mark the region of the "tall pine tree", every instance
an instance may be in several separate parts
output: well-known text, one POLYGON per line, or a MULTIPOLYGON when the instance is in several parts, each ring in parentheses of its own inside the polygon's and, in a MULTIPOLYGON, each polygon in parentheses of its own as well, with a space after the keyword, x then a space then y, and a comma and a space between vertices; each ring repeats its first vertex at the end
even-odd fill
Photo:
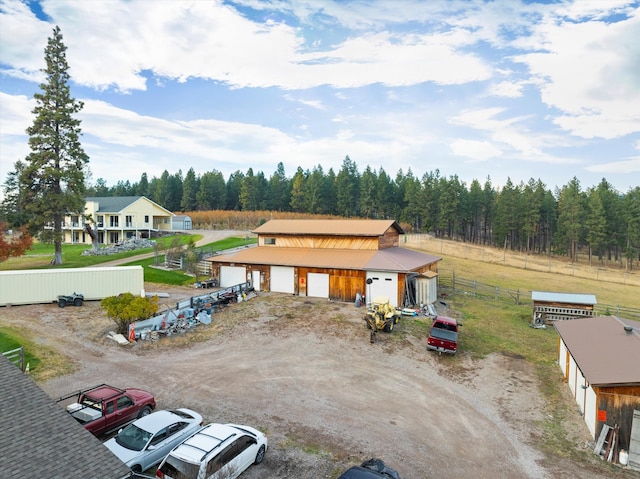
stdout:
POLYGON ((89 160, 80 143, 81 130, 80 121, 73 116, 83 109, 83 103, 71 97, 69 83, 69 66, 66 60, 66 50, 60 28, 56 25, 45 49, 46 68, 42 70, 46 79, 40 86, 41 92, 34 94, 36 105, 32 112, 35 117, 33 125, 26 130, 29 137, 29 146, 31 151, 25 160, 26 164, 20 175, 20 182, 24 192, 23 199, 24 210, 29 215, 29 226, 32 233, 39 233, 43 241, 54 242, 55 254, 51 264, 62 264, 62 243, 64 239, 62 228, 64 216, 70 214, 83 214, 85 205, 85 168, 89 160))

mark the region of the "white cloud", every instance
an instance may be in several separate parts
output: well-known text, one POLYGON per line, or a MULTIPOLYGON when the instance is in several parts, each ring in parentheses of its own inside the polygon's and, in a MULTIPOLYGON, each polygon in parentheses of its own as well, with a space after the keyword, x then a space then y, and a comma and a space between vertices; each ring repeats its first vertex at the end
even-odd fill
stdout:
MULTIPOLYGON (((583 137, 616 138, 640 131, 640 116, 638 107, 640 100, 640 44, 637 40, 640 29, 640 9, 635 9, 635 17, 615 23, 607 23, 593 20, 580 23, 567 22, 553 17, 535 27, 536 33, 531 39, 530 48, 538 48, 538 52, 515 56, 514 60, 526 64, 540 86, 541 97, 544 103, 565 113, 555 122, 575 135, 583 137)), ((574 14, 584 14, 583 10, 574 14)))
MULTIPOLYGON (((457 84, 487 79, 491 76, 491 69, 479 56, 458 49, 475 41, 470 32, 460 31, 445 33, 400 35, 388 32, 368 33, 346 39, 322 51, 307 51, 297 29, 280 22, 255 23, 223 3, 195 1, 165 1, 150 9, 147 1, 135 0, 128 2, 78 2, 74 0, 43 1, 44 11, 60 26, 67 46, 72 78, 77 83, 97 89, 115 88, 124 91, 145 89, 147 80, 141 73, 148 70, 158 76, 185 81, 190 78, 212 79, 237 87, 265 87, 276 86, 286 89, 304 89, 322 85, 350 88, 377 83, 388 85, 411 85, 429 81, 441 84, 457 84)), ((21 15, 9 13, 3 15, 3 23, 11 32, 20 29, 26 24, 32 38, 13 55, 30 59, 21 63, 20 69, 34 73, 41 65, 41 55, 51 30, 21 7, 21 15)), ((12 5, 17 5, 15 1, 7 0, 12 5)))
POLYGON ((513 98, 517 98, 523 96, 523 85, 522 83, 503 81, 499 83, 491 86, 488 93, 491 95, 503 97, 513 98))
POLYGON ((502 151, 487 141, 479 141, 462 139, 458 139, 454 141, 450 145, 452 152, 456 155, 466 157, 476 161, 485 161, 495 157, 501 156, 502 151))
POLYGON ((602 163, 586 167, 586 170, 594 173, 607 174, 628 174, 640 172, 640 156, 624 160, 602 163))

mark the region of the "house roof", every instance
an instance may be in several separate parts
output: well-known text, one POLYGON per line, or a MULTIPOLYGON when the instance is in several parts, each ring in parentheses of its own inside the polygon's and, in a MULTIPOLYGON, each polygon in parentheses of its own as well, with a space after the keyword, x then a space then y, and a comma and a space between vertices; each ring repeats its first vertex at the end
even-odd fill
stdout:
POLYGON ((118 479, 130 476, 130 469, 114 455, 96 438, 74 419, 18 368, 0 354, 0 377, 4 378, 0 391, 0 449, 0 468, 3 477, 20 477, 58 479, 78 478, 89 479, 118 479))
POLYGON ((213 262, 227 262, 270 265, 349 269, 358 270, 387 271, 404 272, 413 271, 442 259, 439 257, 399 247, 394 247, 381 250, 320 249, 308 248, 295 248, 262 246, 245 249, 235 253, 216 256, 208 259, 213 262))
POLYGON ((350 219, 346 220, 310 219, 294 219, 292 220, 282 219, 271 220, 264 224, 253 230, 253 234, 266 235, 270 234, 289 235, 356 236, 382 236, 390 227, 394 227, 400 234, 404 234, 404 231, 395 220, 370 220, 350 219))
POLYGON ((532 291, 532 300, 536 301, 573 304, 594 305, 597 304, 596 296, 592 294, 564 293, 532 291))
POLYGON ((143 196, 122 196, 118 197, 85 197, 86 202, 98 202, 98 213, 118 213, 124 210, 139 200, 143 199, 166 211, 168 214, 173 215, 170 211, 149 199, 143 196))
POLYGON ((586 379, 591 385, 604 386, 628 384, 640 384, 640 322, 627 320, 612 316, 596 317, 557 321, 553 323, 570 353, 586 379), (624 330, 626 325, 633 328, 631 334, 624 330))

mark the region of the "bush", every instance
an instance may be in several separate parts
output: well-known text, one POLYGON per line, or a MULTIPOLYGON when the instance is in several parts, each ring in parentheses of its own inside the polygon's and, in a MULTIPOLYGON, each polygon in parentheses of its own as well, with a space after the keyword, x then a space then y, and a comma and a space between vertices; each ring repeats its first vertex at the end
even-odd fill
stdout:
POLYGON ((116 332, 124 335, 128 335, 129 326, 132 322, 147 319, 155 315, 158 310, 158 297, 155 296, 151 298, 135 296, 130 293, 124 293, 117 296, 112 296, 102 299, 100 305, 106 313, 108 317, 113 318, 117 325, 116 332))

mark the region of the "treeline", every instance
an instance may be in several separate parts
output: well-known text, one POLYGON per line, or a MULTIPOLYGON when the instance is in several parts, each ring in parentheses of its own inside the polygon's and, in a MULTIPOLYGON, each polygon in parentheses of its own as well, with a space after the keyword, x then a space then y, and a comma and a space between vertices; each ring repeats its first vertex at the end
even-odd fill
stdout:
POLYGON ((239 211, 266 211, 396 220, 409 232, 433 233, 437 237, 540 254, 564 254, 574 262, 579 249, 604 261, 627 261, 627 268, 640 257, 640 186, 625 193, 618 192, 604 179, 596 186, 583 189, 575 177, 565 185, 552 191, 539 179, 515 184, 509 179, 500 189, 493 186, 489 177, 482 184, 475 179, 468 186, 456 176, 442 177, 438 170, 426 173, 419 178, 410 171, 399 170, 394 178, 382 169, 373 170, 368 166, 361 172, 350 158, 346 156, 338 173, 331 169, 325 172, 320 164, 311 170, 297 169, 292 177, 287 177, 282 162, 269 177, 250 168, 246 172, 236 171, 226 180, 221 172, 213 170, 197 176, 192 168, 183 175, 182 171, 172 174, 166 171, 158 178, 148 179, 145 172, 137 183, 122 180, 110 188, 102 178, 87 189, 87 196, 119 196, 142 195, 174 212, 190 212, 216 210, 239 211))

